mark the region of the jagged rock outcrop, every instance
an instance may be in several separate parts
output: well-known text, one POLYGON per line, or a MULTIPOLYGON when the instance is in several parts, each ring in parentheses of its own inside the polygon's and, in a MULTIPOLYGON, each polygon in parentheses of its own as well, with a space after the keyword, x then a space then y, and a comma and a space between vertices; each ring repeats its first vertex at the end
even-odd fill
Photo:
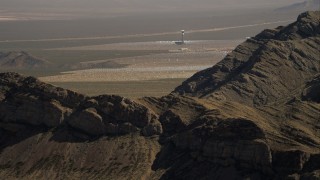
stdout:
POLYGON ((73 114, 67 121, 69 125, 75 128, 83 131, 89 134, 94 135, 101 135, 105 134, 105 129, 106 129, 101 116, 97 113, 96 109, 92 108, 89 108, 82 111, 73 113, 73 114))
POLYGON ((14 73, 0 73, 0 176, 9 179, 55 179, 59 178, 110 179, 320 179, 320 75, 320 56, 319 52, 320 40, 319 12, 308 12, 300 15, 295 23, 272 30, 266 30, 243 43, 216 65, 198 73, 186 81, 171 94, 160 98, 146 97, 135 101, 115 95, 104 95, 91 97, 43 83, 32 77, 27 77, 14 73))
MULTIPOLYGON (((252 171, 257 172, 252 174, 249 173, 244 176, 254 179, 282 179, 290 176, 296 173, 297 176, 303 175, 317 171, 320 166, 315 164, 309 169, 306 164, 310 164, 313 160, 302 157, 317 156, 320 152, 320 134, 319 130, 320 104, 314 103, 304 102, 298 99, 299 93, 297 93, 297 99, 292 100, 284 104, 273 107, 264 106, 262 110, 250 107, 245 105, 232 102, 209 102, 212 100, 196 100, 181 98, 179 103, 172 105, 174 107, 178 107, 180 103, 185 104, 198 104, 197 108, 179 109, 177 113, 171 111, 162 113, 166 123, 163 123, 164 135, 166 138, 161 140, 167 148, 171 149, 169 153, 165 150, 161 151, 159 156, 169 161, 174 163, 170 165, 160 163, 159 167, 172 168, 167 172, 165 177, 170 178, 178 177, 195 179, 198 177, 193 175, 192 166, 198 166, 204 168, 209 164, 213 164, 212 171, 218 174, 226 170, 226 173, 236 174, 240 171, 252 171), (186 156, 185 160, 177 161, 173 160, 182 156, 186 156), (285 157, 289 158, 293 160, 290 162, 290 166, 286 166, 287 161, 285 157), (185 111, 198 116, 192 116, 181 113, 185 111), (176 156, 169 154, 172 151, 178 152, 176 156), (166 126, 172 126, 175 128, 166 128, 166 126), (229 167, 236 168, 229 171, 229 167), (285 166, 287 170, 280 169, 285 166), (181 114, 185 115, 181 119, 181 114), (295 151, 300 153, 290 153, 295 151), (297 112, 292 113, 293 110, 297 112)), ((222 179, 222 177, 213 175, 205 171, 201 172, 201 177, 206 177, 216 179, 222 179)))
POLYGON ((48 127, 55 127, 63 123, 64 119, 71 114, 73 108, 85 98, 85 96, 79 94, 71 91, 56 87, 43 83, 32 77, 24 77, 14 73, 2 73, 0 83, 1 102, 0 105, 0 118, 2 122, 15 123, 22 123, 34 125, 44 125, 48 127))
POLYGON ((157 116, 149 109, 137 103, 125 98, 118 96, 113 96, 105 95, 94 97, 89 97, 67 90, 43 83, 32 77, 24 77, 14 73, 2 73, 0 83, 0 95, 1 99, 0 108, 0 116, 1 122, 12 123, 23 123, 33 125, 43 125, 50 128, 60 126, 67 124, 74 128, 92 135, 98 135, 110 134, 117 135, 140 131, 143 135, 150 136, 157 134, 158 135, 162 133, 162 129, 157 116))

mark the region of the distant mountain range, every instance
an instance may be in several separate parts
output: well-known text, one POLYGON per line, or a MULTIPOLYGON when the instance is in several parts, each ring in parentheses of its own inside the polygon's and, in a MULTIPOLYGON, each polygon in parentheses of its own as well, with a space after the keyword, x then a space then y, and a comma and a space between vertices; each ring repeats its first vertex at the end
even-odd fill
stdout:
POLYGON ((302 11, 315 10, 319 10, 320 8, 320 0, 306 0, 306 1, 298 3, 295 3, 288 6, 285 6, 277 9, 275 10, 279 12, 292 11, 302 11))
POLYGON ((136 12, 134 13, 156 12, 160 13, 167 12, 193 12, 195 11, 200 12, 204 10, 209 11, 215 10, 218 11, 231 10, 245 8, 264 8, 268 7, 276 8, 291 3, 300 2, 297 0, 270 0, 266 1, 260 0, 241 0, 241 4, 236 0, 196 0, 198 1, 190 0, 116 0, 110 0, 106 1, 100 0, 93 0, 89 1, 85 0, 59 0, 43 1, 39 2, 39 0, 1 0, 1 5, 0 10, 19 12, 42 12, 45 14, 46 12, 57 13, 69 13, 98 11, 101 14, 106 14, 110 13, 114 14, 131 13, 136 12))

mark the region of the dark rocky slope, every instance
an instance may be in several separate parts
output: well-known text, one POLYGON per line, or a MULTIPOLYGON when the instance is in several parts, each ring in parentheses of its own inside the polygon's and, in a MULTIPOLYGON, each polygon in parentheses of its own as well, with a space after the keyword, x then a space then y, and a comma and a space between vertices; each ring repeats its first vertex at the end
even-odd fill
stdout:
POLYGON ((240 45, 222 61, 213 67, 195 74, 169 95, 161 98, 145 98, 134 101, 117 96, 104 95, 91 97, 43 83, 32 77, 25 77, 15 73, 0 73, 0 176, 6 179, 170 179, 320 179, 320 59, 319 48, 320 42, 319 11, 301 14, 296 22, 286 27, 280 27, 274 30, 267 30, 240 45))

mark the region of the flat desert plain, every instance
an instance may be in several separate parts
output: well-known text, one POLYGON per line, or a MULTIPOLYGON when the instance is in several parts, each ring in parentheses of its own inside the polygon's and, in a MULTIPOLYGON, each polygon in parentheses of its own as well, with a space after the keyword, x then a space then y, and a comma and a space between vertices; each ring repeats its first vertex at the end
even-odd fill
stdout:
POLYGON ((94 64, 94 67, 99 67, 99 64, 110 62, 122 65, 120 68, 94 68, 63 72, 57 75, 40 77, 41 80, 52 84, 64 87, 90 95, 105 94, 116 94, 129 97, 154 96, 161 96, 170 92, 185 79, 191 76, 198 71, 210 67, 219 61, 238 44, 244 40, 210 40, 206 41, 186 41, 184 45, 177 45, 172 41, 139 42, 127 43, 119 43, 100 45, 85 46, 51 49, 47 50, 71 51, 86 51, 94 50, 105 51, 116 50, 121 51, 160 50, 164 52, 148 55, 109 59, 105 60, 87 61, 79 62, 82 64, 87 64, 83 67, 88 67, 88 64, 94 64), (93 86, 96 90, 92 91, 93 86))

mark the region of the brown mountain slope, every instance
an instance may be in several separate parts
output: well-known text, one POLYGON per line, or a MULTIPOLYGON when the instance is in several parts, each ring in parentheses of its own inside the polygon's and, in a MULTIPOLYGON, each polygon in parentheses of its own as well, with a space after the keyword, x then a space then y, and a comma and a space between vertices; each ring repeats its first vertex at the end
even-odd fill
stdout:
POLYGON ((3 53, 5 52, 0 52, 0 68, 4 68, 9 69, 7 68, 24 69, 28 69, 39 68, 48 67, 49 64, 51 64, 47 61, 34 57, 31 55, 23 51, 19 51, 21 52, 9 52, 3 53))
POLYGON ((32 77, 25 77, 15 73, 0 73, 0 177, 7 179, 220 179, 320 179, 320 90, 319 51, 316 51, 320 44, 319 37, 319 11, 301 14, 296 22, 286 27, 266 31, 242 44, 222 61, 214 67, 198 73, 169 95, 161 98, 145 98, 134 101, 117 96, 104 95, 91 97, 43 83, 32 77))
POLYGON ((248 104, 261 105, 271 103, 277 100, 285 98, 291 92, 300 87, 307 81, 313 78, 320 70, 319 56, 320 46, 320 13, 318 11, 301 14, 296 22, 286 27, 282 27, 272 30, 266 30, 254 37, 239 45, 233 52, 229 54, 221 61, 213 67, 199 72, 175 89, 174 93, 193 96, 203 98, 211 98, 219 100, 224 99, 241 102, 248 104))

